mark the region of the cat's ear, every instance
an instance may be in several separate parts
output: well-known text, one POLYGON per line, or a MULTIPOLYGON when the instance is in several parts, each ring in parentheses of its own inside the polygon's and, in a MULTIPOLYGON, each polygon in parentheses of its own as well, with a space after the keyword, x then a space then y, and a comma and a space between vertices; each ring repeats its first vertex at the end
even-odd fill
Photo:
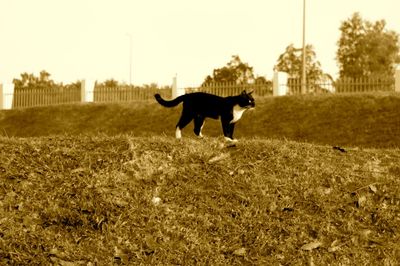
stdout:
POLYGON ((252 90, 248 93, 246 94, 250 95, 255 91, 253 90, 252 90))
POLYGON ((247 95, 246 90, 243 90, 241 94, 242 95, 246 95, 246 93, 247 95))

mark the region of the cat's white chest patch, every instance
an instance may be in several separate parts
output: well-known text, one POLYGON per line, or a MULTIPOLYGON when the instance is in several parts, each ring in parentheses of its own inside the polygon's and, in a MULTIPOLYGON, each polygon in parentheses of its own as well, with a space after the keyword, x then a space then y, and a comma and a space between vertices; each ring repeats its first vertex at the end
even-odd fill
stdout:
POLYGON ((244 112, 246 109, 247 108, 243 108, 238 105, 235 105, 233 109, 233 118, 230 122, 230 123, 234 123, 238 121, 242 116, 244 112))

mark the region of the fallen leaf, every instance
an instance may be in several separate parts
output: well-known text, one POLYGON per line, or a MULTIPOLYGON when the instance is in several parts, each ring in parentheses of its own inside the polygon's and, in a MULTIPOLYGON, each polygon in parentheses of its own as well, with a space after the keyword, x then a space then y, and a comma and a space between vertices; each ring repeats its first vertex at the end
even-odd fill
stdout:
POLYGON ((212 157, 208 162, 211 163, 217 162, 218 161, 223 160, 229 157, 229 153, 223 153, 217 156, 212 157))
POLYGON ((359 197, 358 200, 358 207, 360 207, 364 206, 364 205, 366 201, 367 200, 365 195, 363 195, 359 197))
POLYGON ((120 248, 115 246, 114 249, 114 260, 119 260, 123 262, 124 263, 126 263, 127 262, 129 257, 127 253, 128 252, 126 252, 120 248))
POLYGON ((85 168, 80 167, 75 169, 74 169, 70 172, 72 173, 76 173, 85 172, 85 168))
POLYGON ((362 230, 359 232, 360 236, 364 239, 368 239, 368 238, 372 231, 368 229, 363 229, 365 230, 362 230))
POLYGON ((67 256, 64 252, 60 251, 57 249, 56 248, 52 248, 49 253, 49 255, 54 256, 58 258, 65 259, 67 256))
POLYGON ((369 186, 370 190, 374 193, 377 193, 377 189, 375 185, 374 184, 370 184, 369 186))
POLYGON ((337 239, 333 241, 331 245, 328 249, 328 252, 334 252, 338 250, 341 246, 340 244, 339 246, 339 242, 337 239))
POLYGON ((239 256, 245 256, 246 252, 246 249, 242 247, 243 248, 236 249, 233 253, 234 255, 239 256))
POLYGON ((323 193, 327 195, 331 194, 332 190, 331 188, 325 188, 323 191, 323 193))
POLYGON ((301 249, 304 250, 310 251, 319 247, 323 244, 322 243, 318 241, 314 241, 314 242, 309 243, 302 246, 301 249))
POLYGON ((272 201, 269 205, 269 211, 271 212, 275 212, 277 208, 277 205, 275 201, 272 201))
POLYGON ((333 246, 335 247, 330 247, 328 248, 328 252, 337 252, 335 251, 339 250, 340 246, 333 246))
POLYGON ((157 197, 153 197, 152 199, 152 203, 157 206, 158 205, 160 204, 162 200, 160 199, 162 198, 157 197))
POLYGON ((128 205, 129 203, 121 198, 116 198, 114 201, 115 204, 120 207, 124 207, 128 205))
POLYGON ((156 249, 159 245, 156 240, 151 234, 145 236, 145 240, 147 247, 151 248, 152 249, 156 249))

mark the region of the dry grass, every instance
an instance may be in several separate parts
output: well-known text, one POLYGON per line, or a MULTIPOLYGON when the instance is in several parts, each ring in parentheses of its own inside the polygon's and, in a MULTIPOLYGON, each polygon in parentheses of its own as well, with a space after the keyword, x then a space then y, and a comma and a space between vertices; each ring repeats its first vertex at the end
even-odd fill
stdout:
MULTIPOLYGON (((332 95, 269 97, 256 100, 256 109, 246 112, 236 127, 235 136, 239 138, 257 137, 264 138, 285 139, 303 142, 344 146, 376 148, 387 148, 400 147, 400 93, 376 93, 374 94, 336 94, 332 95)), ((0 135, 12 137, 34 137, 64 134, 72 135, 101 133, 113 136, 120 134, 129 134, 137 136, 161 135, 174 136, 176 124, 180 114, 180 107, 169 109, 162 107, 153 101, 124 104, 85 104, 67 105, 22 109, 0 112, 0 135)), ((205 135, 217 137, 222 135, 220 122, 208 118, 204 130, 205 135)), ((193 125, 189 125, 183 132, 183 136, 193 136, 193 125)))
POLYGON ((133 137, 129 135, 105 136, 66 136, 31 138, 0 138, 0 264, 30 265, 35 264, 84 265, 137 264, 156 265, 329 265, 397 265, 400 261, 400 180, 400 161, 399 150, 351 149, 341 152, 329 146, 265 139, 241 140, 236 147, 225 147, 219 138, 194 139, 188 138, 180 141, 167 137, 133 137))

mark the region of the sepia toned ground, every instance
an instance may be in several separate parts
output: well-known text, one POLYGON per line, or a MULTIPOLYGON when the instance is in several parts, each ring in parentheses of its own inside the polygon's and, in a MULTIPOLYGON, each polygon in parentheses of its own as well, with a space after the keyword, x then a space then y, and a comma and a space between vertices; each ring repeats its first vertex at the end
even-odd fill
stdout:
MULTIPOLYGON (((400 93, 375 93, 373 94, 337 94, 273 97, 256 98, 256 105, 255 109, 245 112, 241 120, 237 123, 234 136, 239 139, 247 139, 256 137, 335 145, 383 148, 400 147, 400 93)), ((175 126, 179 118, 181 107, 169 108, 161 107, 155 100, 120 104, 111 103, 91 104, 60 105, 11 110, 0 112, 0 136, 13 137, 38 137, 64 134, 68 135, 91 134, 105 134, 111 136, 122 134, 130 134, 136 136, 175 136, 175 126)), ((220 121, 207 119, 203 131, 204 136, 218 137, 222 135, 220 121)), ((194 136, 192 123, 183 130, 183 137, 194 136)))
POLYGON ((163 109, 152 103, 130 105, 74 105, 7 111, 0 114, 0 127, 4 134, 0 139, 0 264, 37 265, 256 265, 366 265, 396 265, 400 260, 400 156, 396 134, 400 130, 394 106, 400 101, 397 95, 355 95, 347 96, 316 96, 271 98, 260 101, 254 110, 244 115, 237 127, 238 143, 234 146, 225 145, 217 122, 206 122, 204 139, 193 138, 191 126, 184 130, 184 139, 173 139, 173 129, 180 109, 163 109), (298 116, 305 114, 302 120, 290 118, 289 111, 298 116), (319 134, 309 129, 323 127, 319 134), (388 132, 371 136, 371 132, 388 132), (280 113, 281 120, 271 115, 280 113))

